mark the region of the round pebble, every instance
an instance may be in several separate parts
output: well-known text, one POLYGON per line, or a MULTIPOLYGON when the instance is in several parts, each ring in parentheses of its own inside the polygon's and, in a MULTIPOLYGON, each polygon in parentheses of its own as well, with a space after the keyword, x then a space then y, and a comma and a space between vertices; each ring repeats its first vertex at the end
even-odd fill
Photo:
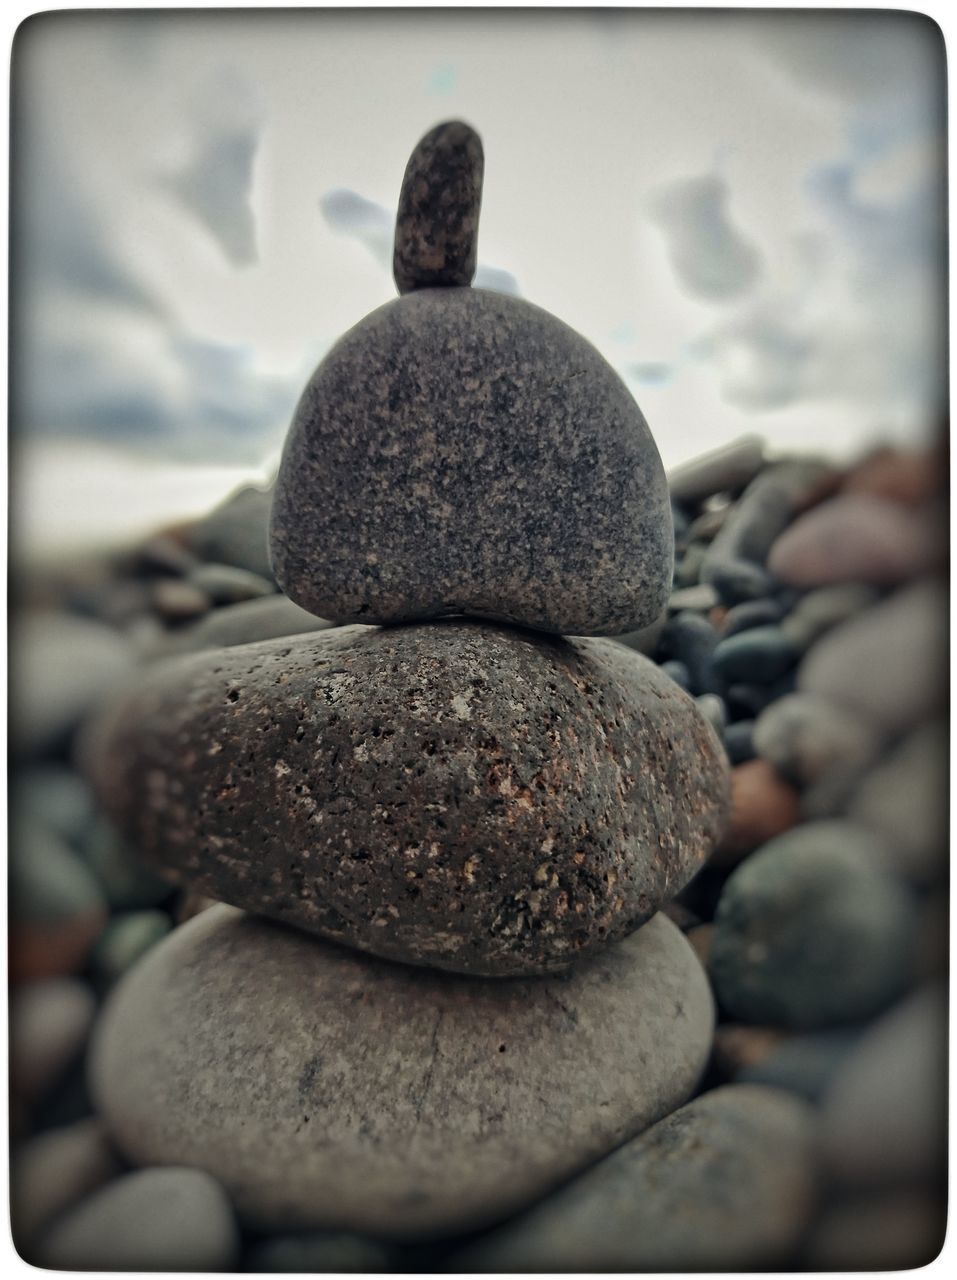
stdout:
POLYGON ((123 979, 99 1021, 90 1064, 97 1105, 120 1148, 137 1164, 187 1163, 219 1177, 240 1214, 261 1230, 282 1231, 325 1229, 413 1239, 478 1228, 514 1212, 679 1105, 693 1090, 709 1052, 712 1028, 711 996, 701 967, 681 933, 661 915, 629 938, 560 976, 492 982, 383 962, 226 907, 213 908, 180 927, 123 979))
POLYGON ((763 844, 793 827, 799 819, 799 799, 797 791, 765 760, 755 759, 735 766, 731 772, 731 816, 720 844, 711 859, 712 865, 729 867, 763 844))
POLYGON ((273 580, 268 541, 268 527, 273 497, 273 487, 244 486, 229 496, 214 510, 193 526, 188 535, 190 549, 204 560, 244 569, 268 580, 273 580))
POLYGON ((843 584, 810 591, 799 599, 781 622, 781 628, 800 653, 804 653, 826 632, 852 619, 878 602, 879 596, 875 588, 862 584, 843 584))
POLYGON ((741 682, 770 684, 782 677, 794 664, 798 656, 797 650, 779 627, 763 626, 750 628, 720 640, 713 652, 713 664, 718 676, 730 684, 741 682))
POLYGON ((813 1209, 816 1189, 813 1112, 804 1104, 784 1092, 757 1086, 726 1086, 704 1094, 623 1147, 546 1200, 541 1206, 482 1241, 451 1263, 454 1270, 486 1272, 652 1272, 749 1271, 785 1267, 791 1262, 813 1209))
POLYGON ((195 1168, 166 1167, 146 1169, 125 1175, 99 1190, 56 1222, 36 1249, 37 1265, 58 1270, 119 1271, 183 1271, 198 1272, 230 1270, 238 1257, 239 1241, 233 1213, 221 1187, 207 1174, 195 1168))
POLYGON ((78 1058, 85 1044, 95 1013, 95 1001, 89 986, 75 978, 57 978, 25 984, 12 993, 10 1004, 10 1081, 13 1092, 30 1101, 42 1098, 62 1077, 72 1062, 78 1058))
POLYGON ((89 1117, 63 1128, 53 1129, 36 1136, 13 1153, 10 1178, 11 1218, 14 1240, 21 1255, 30 1250, 39 1230, 88 1195, 120 1174, 121 1166, 100 1121, 89 1117))
POLYGON ((810 1030, 859 1021, 876 1015, 902 993, 913 975, 917 943, 917 910, 909 892, 876 865, 873 835, 845 821, 807 824, 773 840, 746 861, 730 876, 718 903, 709 969, 720 1004, 733 1016, 749 1021, 810 1030))
POLYGON ((771 703, 758 717, 754 727, 754 747, 760 756, 775 766, 783 776, 802 788, 814 783, 835 769, 862 768, 876 755, 880 740, 871 726, 840 706, 820 697, 796 692, 771 703))

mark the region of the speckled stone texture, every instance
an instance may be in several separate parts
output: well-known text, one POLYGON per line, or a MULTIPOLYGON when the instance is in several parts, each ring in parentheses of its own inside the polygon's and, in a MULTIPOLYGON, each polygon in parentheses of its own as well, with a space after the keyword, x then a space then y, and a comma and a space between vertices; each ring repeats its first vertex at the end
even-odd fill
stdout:
POLYGON ((484 161, 480 136, 464 122, 452 121, 435 126, 418 143, 407 164, 400 195, 394 244, 393 273, 400 295, 420 288, 438 286, 469 286, 475 273, 484 161))
POLYGON ((808 1105, 775 1088, 733 1085, 713 1090, 694 1100, 624 1146, 542 1204, 452 1261, 451 1270, 463 1272, 682 1272, 747 1271, 791 1263, 814 1206, 816 1187, 814 1113, 808 1105))
POLYGON ((98 1024, 90 1065, 94 1098, 122 1151, 136 1164, 185 1163, 220 1179, 242 1219, 269 1230, 334 1229, 416 1239, 484 1226, 524 1206, 673 1109, 691 1095, 708 1055, 714 1014, 707 982, 692 949, 671 922, 659 915, 637 934, 560 976, 492 983, 379 961, 226 907, 215 907, 189 922, 153 950, 121 984, 98 1024))
POLYGON ((646 658, 611 641, 558 639, 530 632, 458 621, 383 629, 351 627, 202 654, 158 666, 96 730, 88 741, 89 768, 103 804, 140 853, 171 878, 215 899, 252 909, 385 957, 475 974, 512 975, 557 970, 635 929, 688 882, 721 836, 728 799, 727 760, 713 731, 687 695, 646 658))
POLYGON ((340 622, 391 622, 464 613, 569 635, 619 634, 653 623, 666 605, 672 579, 674 538, 668 491, 658 451, 642 414, 623 382, 592 345, 551 314, 520 299, 478 289, 420 289, 377 309, 346 334, 317 368, 300 401, 281 462, 272 511, 271 544, 274 573, 288 596, 311 613, 340 622))

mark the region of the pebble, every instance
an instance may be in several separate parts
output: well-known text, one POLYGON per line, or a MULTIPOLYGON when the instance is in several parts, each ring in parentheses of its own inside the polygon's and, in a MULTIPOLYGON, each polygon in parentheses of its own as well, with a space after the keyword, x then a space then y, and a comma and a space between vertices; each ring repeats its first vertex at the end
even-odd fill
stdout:
POLYGON ((239 1238, 231 1207, 221 1187, 212 1177, 196 1168, 166 1167, 145 1169, 125 1175, 103 1187, 58 1220, 36 1248, 36 1265, 57 1270, 198 1272, 231 1270, 239 1255, 239 1238))
MULTIPOLYGON (((753 1026, 724 1022, 716 1027, 713 1044, 712 1061, 717 1074, 724 1080, 736 1080, 748 1069, 764 1062, 784 1043, 790 1038, 790 1034, 778 1028, 753 1026)), ((711 925, 712 936, 715 928, 711 925)))
POLYGON ((722 735, 727 723, 727 711, 724 701, 716 694, 704 694, 695 699, 698 709, 719 736, 722 735))
POLYGON ((841 1029, 811 1034, 788 1036, 772 1047, 769 1053, 758 1061, 744 1064, 738 1078, 743 1082, 768 1085, 787 1090, 812 1103, 818 1104, 834 1075, 859 1037, 859 1032, 841 1029))
POLYGON ((196 556, 180 541, 166 533, 161 533, 149 538, 134 551, 131 567, 133 571, 143 576, 160 576, 185 577, 197 566, 196 556))
POLYGON ((18 811, 11 822, 9 855, 10 947, 10 977, 16 982, 70 974, 81 968, 107 917, 107 906, 96 881, 74 851, 58 836, 36 819, 18 811))
POLYGON ((561 975, 544 979, 491 982, 383 962, 226 907, 215 907, 179 927, 119 984, 98 1023, 90 1064, 94 1093, 111 1134, 135 1164, 178 1162, 204 1168, 221 1180, 241 1217, 263 1231, 331 1230, 416 1239, 482 1227, 523 1207, 682 1103, 692 1091, 707 1060, 713 1023, 710 991, 692 949, 671 922, 659 915, 628 939, 561 975))
POLYGON ((782 604, 772 598, 745 601, 728 610, 723 624, 722 635, 726 638, 756 627, 773 626, 781 621, 784 615, 782 604))
POLYGON ((91 965, 94 976, 102 987, 110 987, 150 949, 169 933, 172 926, 170 918, 163 910, 142 911, 121 913, 113 916, 100 936, 92 953, 91 965))
POLYGON ((690 690, 696 694, 713 693, 722 694, 724 686, 714 671, 713 657, 718 637, 706 619, 693 612, 687 611, 676 614, 669 619, 661 635, 658 653, 661 658, 676 660, 684 664, 690 675, 690 690))
POLYGON ((304 1234, 273 1237, 262 1242, 252 1249, 244 1267, 245 1272, 264 1273, 347 1273, 380 1274, 393 1270, 392 1251, 377 1241, 357 1235, 325 1233, 308 1233, 304 1234))
POLYGON ((798 688, 849 707, 888 733, 903 733, 938 714, 945 695, 947 664, 947 632, 949 609, 944 585, 927 579, 898 592, 821 639, 803 660, 798 673, 798 688))
POLYGON ((754 719, 769 705, 774 701, 775 695, 774 686, 738 683, 729 685, 726 690, 726 700, 732 718, 754 719))
POLYGON ((781 627, 800 653, 804 653, 825 633, 857 616, 878 602, 879 596, 875 588, 861 584, 844 584, 811 591, 801 597, 781 623, 781 627))
POLYGON ((719 846, 711 858, 711 865, 727 867, 735 865, 745 855, 795 826, 799 819, 799 797, 795 788, 778 774, 774 767, 764 760, 756 759, 735 766, 731 771, 731 817, 719 846))
POLYGON ((216 606, 230 605, 273 595, 276 589, 272 580, 233 566, 207 563, 198 566, 189 573, 188 582, 199 590, 216 606))
POLYGON ((65 842, 72 844, 82 841, 94 818, 94 803, 89 787, 74 770, 55 764, 45 764, 21 771, 11 779, 13 790, 15 810, 41 822, 65 842))
POLYGON ((683 610, 691 610, 697 612, 706 613, 716 606, 718 602, 717 595, 713 587, 706 584, 699 584, 686 587, 672 593, 668 605, 668 609, 673 612, 679 612, 683 610))
POLYGON ((779 627, 763 626, 751 628, 720 640, 713 653, 713 665, 717 675, 730 684, 741 682, 770 684, 781 678, 795 664, 798 654, 792 643, 779 627))
POLYGON ((863 461, 846 476, 843 487, 846 493, 866 494, 909 505, 923 505, 944 493, 949 468, 943 448, 917 451, 882 448, 863 461))
POLYGON ((611 641, 557 639, 465 621, 387 629, 349 627, 159 665, 100 725, 89 763, 103 805, 142 856, 180 884, 387 958, 493 977, 559 970, 638 927, 695 874, 717 842, 727 814, 727 764, 719 740, 689 698, 647 659, 611 641))
POLYGON ((749 600, 768 597, 774 580, 764 567, 772 544, 790 522, 794 514, 829 474, 827 466, 813 461, 801 460, 777 463, 764 469, 749 485, 709 547, 701 570, 701 580, 715 587, 723 603, 733 605, 749 600))
POLYGON ((702 455, 671 470, 668 474, 668 484, 673 501, 694 505, 718 493, 737 493, 750 483, 764 466, 764 439, 755 435, 746 435, 726 445, 702 455))
POLYGON ((56 978, 24 984, 10 995, 10 1079, 13 1092, 31 1102, 40 1099, 61 1079, 71 1063, 79 1057, 93 1022, 96 1007, 92 992, 86 984, 75 978, 56 978))
POLYGON ((625 632, 614 637, 615 641, 648 656, 652 656, 655 652, 663 629, 665 624, 667 615, 664 611, 655 621, 647 626, 634 631, 625 632))
POLYGON ((816 1189, 813 1111, 789 1094, 757 1086, 728 1086, 705 1093, 624 1146, 532 1210, 452 1261, 451 1269, 464 1272, 657 1272, 750 1271, 789 1266, 813 1211, 816 1189))
POLYGON ((944 1244, 947 1220, 946 1194, 941 1187, 917 1187, 872 1192, 868 1195, 832 1201, 816 1224, 804 1252, 805 1269, 820 1272, 840 1272, 855 1271, 878 1272, 911 1270, 927 1266, 939 1256, 944 1244))
POLYGON ((688 542, 711 542, 723 525, 733 508, 729 502, 718 506, 707 508, 689 525, 687 532, 688 542))
POLYGON ((209 596, 191 581, 177 578, 157 578, 152 588, 151 597, 153 608, 168 623, 175 624, 195 620, 210 611, 211 603, 209 596))
POLYGON ((740 720, 732 724, 727 725, 724 731, 724 745, 731 765, 739 765, 751 760, 756 756, 753 735, 755 720, 740 720))
POLYGON ((81 846, 84 862, 93 873, 111 908, 124 911, 157 906, 170 896, 171 888, 170 884, 142 862, 135 852, 120 836, 113 825, 103 817, 98 817, 81 846))
POLYGON ((828 775, 835 769, 863 768, 873 759, 881 742, 871 726, 840 706, 826 699, 803 693, 795 693, 771 703, 758 717, 754 729, 754 743, 757 753, 772 764, 786 778, 800 787, 805 787, 828 775))
POLYGON ((669 660, 660 664, 660 670, 683 689, 690 692, 692 681, 691 674, 687 666, 682 662, 675 660, 669 660))
MULTIPOLYGON (((822 1123, 825 1156, 831 1177, 846 1185, 862 1188, 942 1175, 946 1162, 947 1128, 947 997, 944 983, 926 986, 892 1009, 864 1033, 834 1076, 823 1100, 822 1123)), ((904 957, 893 957, 900 966, 904 957)))
POLYGON ((330 623, 307 612, 282 595, 272 596, 220 608, 193 624, 188 625, 169 635, 165 648, 165 655, 194 652, 238 646, 270 639, 324 630, 330 627, 330 623))
POLYGON ((416 145, 406 167, 398 203, 393 258, 393 273, 399 294, 427 288, 470 285, 476 271, 479 218, 485 158, 480 137, 471 127, 461 121, 447 121, 432 128, 416 145))
POLYGON ((873 835, 852 824, 838 821, 803 825, 771 841, 745 861, 729 878, 718 903, 709 969, 720 1004, 736 1019, 808 1031, 857 1022, 877 1015, 902 993, 913 975, 917 946, 917 911, 910 893, 875 864, 873 835))
POLYGON ((549 313, 516 297, 482 289, 419 289, 379 308, 344 335, 319 366, 303 394, 284 451, 272 507, 271 544, 276 577, 286 594, 307 610, 339 622, 384 623, 465 613, 563 634, 618 634, 651 624, 665 607, 672 582, 674 541, 668 490, 656 445, 642 414, 624 384, 594 347, 549 313))
POLYGON ((691 543, 686 549, 675 569, 674 578, 674 583, 677 588, 684 589, 689 589, 698 583, 706 548, 702 543, 691 543))
POLYGON ((93 1117, 39 1134, 13 1152, 10 1175, 11 1223, 18 1252, 30 1251, 38 1231, 82 1199, 119 1175, 121 1166, 100 1121, 93 1117))
POLYGON ((941 533, 923 512, 912 512, 897 504, 867 495, 845 493, 821 504, 797 518, 776 540, 768 557, 768 569, 782 582, 804 589, 840 583, 859 582, 881 586, 892 586, 927 573, 936 565, 942 545, 941 533))
POLYGON ((948 847, 948 757, 949 738, 945 721, 939 720, 920 727, 902 741, 862 779, 847 804, 848 817, 883 837, 877 851, 887 859, 884 866, 900 875, 921 885, 932 884, 946 875, 948 847))
POLYGON ((269 556, 268 528, 273 496, 273 487, 244 486, 228 497, 210 513, 192 527, 189 533, 189 547, 201 559, 247 570, 269 580, 274 579, 269 556))
POLYGON ((80 721, 107 696, 134 667, 131 652, 119 633, 97 622, 58 612, 20 612, 11 625, 10 638, 11 690, 10 713, 11 747, 14 757, 52 754, 64 747, 80 721))

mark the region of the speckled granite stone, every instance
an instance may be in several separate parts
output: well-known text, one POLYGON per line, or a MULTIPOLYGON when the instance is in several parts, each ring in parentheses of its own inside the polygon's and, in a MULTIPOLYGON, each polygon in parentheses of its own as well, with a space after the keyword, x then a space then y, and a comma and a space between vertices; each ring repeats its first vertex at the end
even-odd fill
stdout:
POLYGON ((673 568, 673 518, 662 464, 647 424, 626 386, 592 345, 549 313, 517 298, 478 289, 420 289, 374 311, 342 338, 315 372, 300 401, 284 452, 272 508, 271 543, 274 572, 287 596, 312 613, 340 622, 388 622, 466 613, 562 634, 617 634, 652 624, 667 604, 673 568))
POLYGON ((512 975, 556 970, 632 931, 688 882, 721 836, 727 805, 727 766, 722 747, 693 702, 649 660, 612 641, 561 639, 466 621, 383 629, 350 627, 203 654, 158 666, 89 738, 90 769, 103 804, 142 854, 172 879, 216 899, 252 909, 389 958, 477 974, 512 975))
POLYGON ((485 1225, 522 1207, 679 1105, 692 1093, 707 1058, 713 1023, 712 999, 700 964, 675 926, 660 914, 632 937, 563 974, 546 978, 492 982, 383 962, 226 907, 214 907, 178 929, 125 978, 99 1021, 90 1064, 96 1103, 122 1151, 137 1164, 185 1163, 219 1178, 242 1219, 265 1230, 333 1229, 419 1239, 485 1225))
POLYGON ((394 245, 393 274, 400 294, 431 286, 469 286, 475 273, 484 163, 482 144, 478 134, 465 123, 453 120, 434 127, 418 143, 407 164, 400 195, 394 245))

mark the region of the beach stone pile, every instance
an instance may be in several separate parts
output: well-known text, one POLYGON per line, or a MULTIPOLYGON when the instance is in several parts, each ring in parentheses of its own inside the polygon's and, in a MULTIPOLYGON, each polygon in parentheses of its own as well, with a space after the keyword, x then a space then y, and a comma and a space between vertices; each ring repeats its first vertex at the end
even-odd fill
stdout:
POLYGON ((648 426, 615 375, 578 335, 528 303, 472 289, 482 172, 481 142, 453 123, 431 131, 413 152, 399 204, 395 276, 401 297, 358 324, 328 356, 304 392, 274 484, 242 490, 202 519, 163 530, 136 547, 23 584, 13 635, 11 907, 11 1194, 15 1243, 32 1263, 59 1268, 287 1271, 887 1269, 929 1262, 943 1239, 947 932, 944 509, 941 453, 880 449, 849 468, 809 457, 774 457, 751 436, 664 475, 648 426))

